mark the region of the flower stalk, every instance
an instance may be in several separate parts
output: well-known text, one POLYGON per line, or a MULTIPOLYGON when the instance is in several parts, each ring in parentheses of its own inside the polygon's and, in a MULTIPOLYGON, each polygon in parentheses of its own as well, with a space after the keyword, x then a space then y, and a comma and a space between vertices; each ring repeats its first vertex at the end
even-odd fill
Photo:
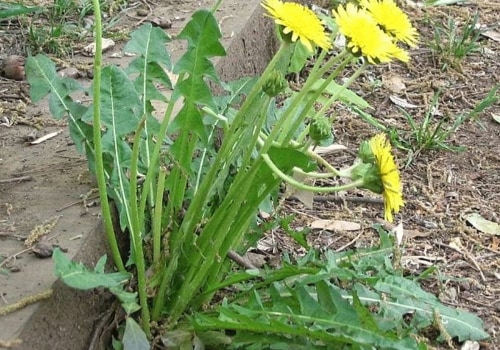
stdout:
POLYGON ((122 260, 117 241, 115 232, 109 203, 102 150, 101 125, 101 104, 100 97, 102 60, 102 18, 100 10, 100 4, 98 0, 93 0, 95 16, 95 37, 96 47, 94 59, 93 96, 93 134, 96 175, 102 211, 102 215, 104 222, 107 239, 111 252, 113 260, 118 270, 122 272, 126 270, 122 260))

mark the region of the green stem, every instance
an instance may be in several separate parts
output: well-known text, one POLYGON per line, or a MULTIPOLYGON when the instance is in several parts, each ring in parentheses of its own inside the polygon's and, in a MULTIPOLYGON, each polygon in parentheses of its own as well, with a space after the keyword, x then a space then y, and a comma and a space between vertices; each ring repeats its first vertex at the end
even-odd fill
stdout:
POLYGON ((153 221, 153 260, 156 265, 160 262, 161 252, 161 226, 162 222, 163 202, 163 196, 165 185, 165 180, 167 172, 166 168, 162 166, 160 169, 158 177, 156 203, 155 202, 153 221))
POLYGON ((282 44, 282 45, 250 92, 230 127, 228 128, 225 138, 211 167, 201 183, 196 195, 197 200, 194 200, 190 205, 183 221, 183 228, 188 232, 193 232, 195 227, 199 222, 203 207, 209 199, 209 194, 221 173, 224 168, 228 167, 231 162, 230 160, 235 157, 234 152, 235 149, 250 149, 251 145, 246 144, 242 145, 244 131, 254 121, 253 117, 257 114, 251 110, 253 109, 255 100, 263 94, 261 88, 276 64, 288 50, 288 44, 282 44))
POLYGON ((246 205, 246 195, 250 189, 258 169, 258 167, 254 167, 249 171, 243 171, 238 174, 240 179, 236 179, 231 188, 223 203, 217 210, 200 234, 199 241, 195 243, 199 253, 191 255, 190 268, 184 275, 184 280, 179 290, 176 292, 169 310, 170 322, 175 324, 192 299, 214 269, 218 271, 218 266, 224 263, 225 257, 220 249, 226 237, 232 234, 231 230, 232 224, 241 208, 246 205))
POLYGON ((364 64, 357 69, 347 81, 342 85, 340 89, 337 90, 335 94, 332 95, 329 99, 315 115, 315 117, 324 115, 333 103, 337 100, 338 96, 349 87, 352 83, 356 79, 365 71, 369 64, 365 62, 364 64))
POLYGON ((342 186, 326 187, 319 187, 306 185, 301 183, 289 176, 284 173, 278 168, 267 154, 263 154, 262 157, 268 166, 272 169, 274 173, 278 175, 281 179, 295 187, 302 190, 314 192, 321 193, 337 192, 359 187, 363 185, 364 183, 363 179, 357 180, 342 186))
POLYGON ((151 337, 149 308, 148 304, 146 278, 146 269, 143 249, 142 232, 144 229, 144 222, 139 220, 137 190, 137 182, 140 138, 146 121, 146 114, 143 115, 136 129, 132 151, 130 170, 130 216, 131 220, 130 235, 137 273, 138 290, 139 296, 139 301, 141 308, 141 316, 142 328, 148 337, 151 337))
MULTIPOLYGON (((245 140, 244 151, 239 169, 250 169, 250 172, 242 171, 236 177, 221 205, 217 209, 195 241, 193 247, 190 243, 185 249, 185 254, 190 256, 189 269, 184 275, 184 281, 170 309, 171 322, 175 323, 185 307, 194 296, 195 291, 201 288, 203 290, 207 277, 220 271, 225 261, 226 250, 231 248, 220 247, 225 243, 225 247, 232 247, 239 238, 233 233, 233 223, 242 204, 249 205, 247 195, 253 178, 257 173, 258 166, 252 163, 252 155, 259 138, 260 131, 267 118, 267 110, 272 99, 268 95, 262 96, 260 105, 254 120, 250 125, 245 128, 249 135, 242 134, 241 138, 235 139, 233 143, 245 140), (187 249, 194 249, 192 254, 187 249), (200 260, 205 259, 205 264, 200 260)), ((202 201, 206 199, 201 196, 202 201)), ((197 198, 200 198, 198 193, 197 198)))
MULTIPOLYGON (((314 90, 308 100, 300 114, 292 123, 288 123, 285 131, 281 135, 278 141, 279 142, 284 145, 288 144, 293 138, 297 130, 306 117, 309 111, 313 109, 317 99, 323 93, 326 88, 338 75, 352 59, 352 56, 346 52, 343 52, 326 63, 326 67, 333 66, 333 64, 338 62, 341 58, 343 59, 338 65, 333 72, 329 74, 320 87, 314 90)), ((309 76, 303 88, 306 93, 311 89, 312 85, 318 81, 326 71, 324 68, 318 70, 316 75, 309 76)), ((303 103, 302 98, 297 101, 303 103)))
POLYGON ((102 212, 108 244, 109 244, 114 263, 119 271, 125 271, 125 267, 122 260, 115 233, 109 204, 105 177, 102 147, 101 133, 100 110, 101 106, 100 101, 101 71, 102 65, 102 21, 99 0, 93 0, 95 23, 96 50, 94 60, 93 96, 93 132, 95 155, 96 176, 98 185, 102 212))
MULTIPOLYGON (((163 143, 163 138, 166 133, 168 127, 174 116, 172 116, 175 103, 175 101, 171 99, 168 104, 161 124, 158 133, 158 139, 156 142, 155 147, 151 155, 149 167, 147 172, 143 186, 139 208, 139 213, 141 221, 145 220, 144 219, 144 215, 146 211, 146 205, 148 196, 149 198, 152 183, 158 170, 158 165, 160 150, 163 143)), ((183 80, 184 74, 180 74, 177 81, 179 82, 183 80)), ((151 193, 151 197, 155 195, 154 193, 151 193)), ((173 92, 170 96, 174 96, 173 92)))
MULTIPOLYGON (((296 128, 292 130, 290 126, 292 118, 301 104, 303 104, 306 100, 306 95, 311 92, 313 85, 335 64, 347 55, 348 55, 347 51, 343 51, 343 52, 327 61, 321 68, 314 67, 311 75, 310 75, 299 93, 294 96, 290 105, 280 118, 270 133, 266 142, 262 147, 263 153, 266 153, 269 147, 271 142, 278 141, 282 146, 284 144, 281 136, 279 141, 278 138, 279 134, 286 135, 291 130, 295 133, 296 128)), ((310 96, 307 103, 297 121, 299 125, 305 117, 317 98, 322 92, 327 85, 326 81, 321 87, 313 92, 313 96, 310 96)), ((317 63, 318 67, 319 67, 319 63, 317 63)))

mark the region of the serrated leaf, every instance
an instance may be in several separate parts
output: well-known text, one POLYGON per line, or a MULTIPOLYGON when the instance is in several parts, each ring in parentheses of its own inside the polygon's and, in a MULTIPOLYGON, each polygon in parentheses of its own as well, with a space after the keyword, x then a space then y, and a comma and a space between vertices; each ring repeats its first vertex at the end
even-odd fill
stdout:
POLYGON ((82 264, 73 262, 63 254, 59 248, 53 250, 53 259, 55 263, 55 274, 66 284, 71 287, 82 290, 86 290, 100 287, 111 288, 119 286, 130 277, 128 273, 117 272, 115 273, 102 273, 90 270, 82 264))
POLYGON ((164 45, 171 40, 166 33, 159 28, 154 27, 149 23, 143 25, 137 30, 132 33, 132 38, 126 45, 124 49, 125 51, 139 54, 139 57, 135 58, 127 68, 127 72, 132 74, 138 73, 135 83, 137 90, 145 101, 154 100, 166 101, 164 97, 153 84, 155 80, 163 83, 165 87, 172 88, 171 80, 165 70, 171 70, 172 66, 170 56, 164 45))
POLYGON ((483 330, 483 321, 476 316, 466 311, 451 308, 441 304, 433 294, 423 291, 416 282, 397 276, 386 276, 375 284, 374 289, 387 295, 393 298, 384 298, 384 303, 385 307, 390 307, 399 312, 401 316, 408 312, 414 313, 414 318, 420 318, 422 323, 421 326, 429 325, 433 323, 434 310, 437 310, 441 316, 443 325, 451 337, 458 337, 459 341, 470 340, 481 340, 489 338, 489 335, 483 330))
POLYGON ((216 21, 213 15, 210 11, 202 10, 194 13, 191 19, 178 36, 178 39, 185 39, 188 43, 188 47, 186 52, 177 63, 174 68, 174 73, 179 74, 188 74, 187 78, 177 84, 174 94, 174 100, 179 94, 185 97, 186 104, 194 104, 198 103, 210 106, 214 111, 216 108, 212 97, 211 90, 205 81, 205 76, 216 82, 219 80, 213 64, 208 58, 225 55, 225 51, 219 40, 222 36, 216 21))
MULTIPOLYGON (((271 288, 269 296, 265 303, 257 303, 253 302, 243 306, 235 304, 224 305, 219 309, 220 315, 219 319, 212 318, 204 315, 195 315, 195 327, 202 329, 232 329, 232 330, 276 335, 288 340, 289 344, 308 342, 312 349, 319 344, 341 347, 341 344, 347 344, 384 349, 418 349, 417 343, 410 337, 399 339, 398 334, 379 330, 364 306, 359 302, 354 306, 342 296, 337 287, 321 280, 315 290, 321 293, 321 304, 314 296, 313 289, 298 285, 294 287, 280 288, 271 288)), ((259 336, 256 342, 263 340, 259 336)))
MULTIPOLYGON (((154 62, 163 64, 167 69, 171 69, 171 64, 170 57, 164 45, 171 40, 169 37, 165 32, 165 31, 157 27, 153 27, 151 23, 145 23, 131 34, 131 40, 124 46, 124 51, 138 54, 145 58, 145 63, 149 63, 154 62)), ((145 71, 141 69, 140 71, 145 71)))
POLYGON ((212 57, 225 55, 225 50, 219 40, 222 36, 216 19, 211 11, 205 10, 199 10, 192 15, 192 18, 177 37, 177 39, 184 39, 188 41, 188 47, 193 48, 202 53, 204 57, 212 57))
POLYGON ((125 329, 122 340, 123 344, 123 350, 150 350, 150 345, 145 333, 133 318, 127 316, 126 320, 125 329))
POLYGON ((172 88, 172 84, 168 75, 159 64, 155 62, 151 62, 144 66, 140 66, 145 62, 145 58, 140 58, 131 63, 132 64, 126 72, 139 72, 139 74, 134 81, 134 85, 143 100, 148 101, 158 100, 157 101, 167 102, 167 98, 156 86, 157 82, 163 83, 163 88, 172 88), (137 69, 130 69, 134 64, 138 65, 137 69), (138 69, 143 68, 143 71, 138 69))
POLYGON ((76 80, 69 78, 60 78, 57 73, 55 65, 46 55, 38 54, 38 55, 27 58, 25 66, 27 79, 30 85, 30 96, 33 103, 38 102, 50 94, 49 99, 49 104, 51 112, 55 118, 62 118, 69 109, 65 104, 66 98, 71 93, 82 89, 81 85, 76 80))
POLYGON ((51 112, 54 117, 59 119, 68 116, 70 134, 72 139, 75 143, 77 150, 82 153, 87 150, 87 157, 92 159, 94 150, 92 128, 91 124, 85 124, 81 119, 88 111, 88 107, 74 101, 69 94, 83 89, 77 81, 69 78, 60 78, 56 71, 55 64, 46 56, 40 54, 26 59, 26 71, 27 79, 30 85, 30 96, 34 104, 49 95, 49 107, 51 112))
POLYGON ((137 299, 138 292, 128 292, 123 290, 122 286, 118 286, 120 287, 110 288, 110 290, 120 301, 122 307, 128 316, 140 310, 140 306, 138 303, 137 299))

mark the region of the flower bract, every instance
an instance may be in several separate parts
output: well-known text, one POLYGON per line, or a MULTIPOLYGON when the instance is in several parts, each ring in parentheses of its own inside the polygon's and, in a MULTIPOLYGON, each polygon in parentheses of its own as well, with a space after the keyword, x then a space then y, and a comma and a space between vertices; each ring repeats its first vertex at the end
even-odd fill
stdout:
POLYGON ((381 29, 373 17, 367 10, 359 8, 352 3, 348 3, 345 8, 341 5, 333 14, 340 31, 347 39, 347 48, 356 56, 364 56, 371 63, 384 63, 396 58, 406 63, 409 59, 407 52, 400 48, 393 42, 392 38, 381 29))
POLYGON ((369 12, 384 32, 392 36, 397 40, 405 43, 412 47, 416 46, 418 38, 418 34, 416 30, 412 25, 408 17, 397 5, 393 0, 361 0, 361 6, 369 12))
POLYGON ((274 19, 275 23, 283 27, 282 31, 286 35, 291 35, 291 41, 295 43, 298 39, 310 52, 314 51, 314 45, 326 50, 331 47, 331 42, 329 37, 322 25, 321 21, 314 12, 300 4, 296 3, 285 3, 279 0, 263 0, 262 5, 268 12, 268 16, 274 19))
POLYGON ((400 208, 404 205, 404 201, 402 197, 402 188, 399 171, 393 157, 391 151, 391 147, 384 134, 378 134, 370 139, 369 143, 374 156, 376 165, 378 168, 381 182, 383 187, 384 209, 384 216, 386 221, 393 222, 393 217, 392 213, 398 213, 400 208))

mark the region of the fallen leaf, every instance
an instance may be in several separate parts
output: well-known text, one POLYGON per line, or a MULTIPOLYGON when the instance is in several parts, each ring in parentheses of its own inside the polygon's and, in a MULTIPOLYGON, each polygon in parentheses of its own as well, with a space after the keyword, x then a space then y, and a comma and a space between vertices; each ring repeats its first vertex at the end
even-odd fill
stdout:
POLYGON ((500 114, 493 114, 492 112, 492 116, 493 120, 500 124, 500 114))
POLYGON ((481 35, 486 37, 497 42, 500 42, 500 32, 493 30, 486 30, 488 31, 481 32, 481 35))
POLYGON ((332 231, 356 231, 361 229, 361 225, 358 223, 348 221, 340 220, 335 220, 319 219, 312 222, 309 226, 313 229, 320 229, 332 231))
POLYGON ((28 143, 31 145, 36 145, 46 141, 52 138, 53 138, 61 133, 62 133, 63 130, 58 130, 60 131, 53 132, 43 136, 31 142, 28 143))
POLYGON ((403 99, 393 95, 390 95, 389 98, 393 103, 400 107, 405 108, 418 108, 418 106, 410 103, 403 99))
POLYGON ((399 246, 402 244, 404 233, 403 225, 402 220, 400 223, 393 228, 391 232, 395 235, 398 246, 399 246))
MULTIPOLYGON (((304 190, 298 189, 292 186, 287 186, 287 196, 293 196, 299 200, 300 202, 304 204, 306 208, 311 209, 313 208, 314 194, 313 192, 304 190)), ((296 172, 293 173, 293 178, 299 182, 309 185, 314 185, 314 179, 309 177, 306 175, 296 172)))
POLYGON ((450 247, 461 253, 463 252, 463 246, 459 237, 456 237, 452 239, 449 244, 450 247))
POLYGON ((500 235, 500 225, 494 222, 488 220, 482 217, 480 214, 476 213, 470 213, 472 214, 465 215, 464 218, 474 227, 478 230, 484 233, 496 235, 500 235))

